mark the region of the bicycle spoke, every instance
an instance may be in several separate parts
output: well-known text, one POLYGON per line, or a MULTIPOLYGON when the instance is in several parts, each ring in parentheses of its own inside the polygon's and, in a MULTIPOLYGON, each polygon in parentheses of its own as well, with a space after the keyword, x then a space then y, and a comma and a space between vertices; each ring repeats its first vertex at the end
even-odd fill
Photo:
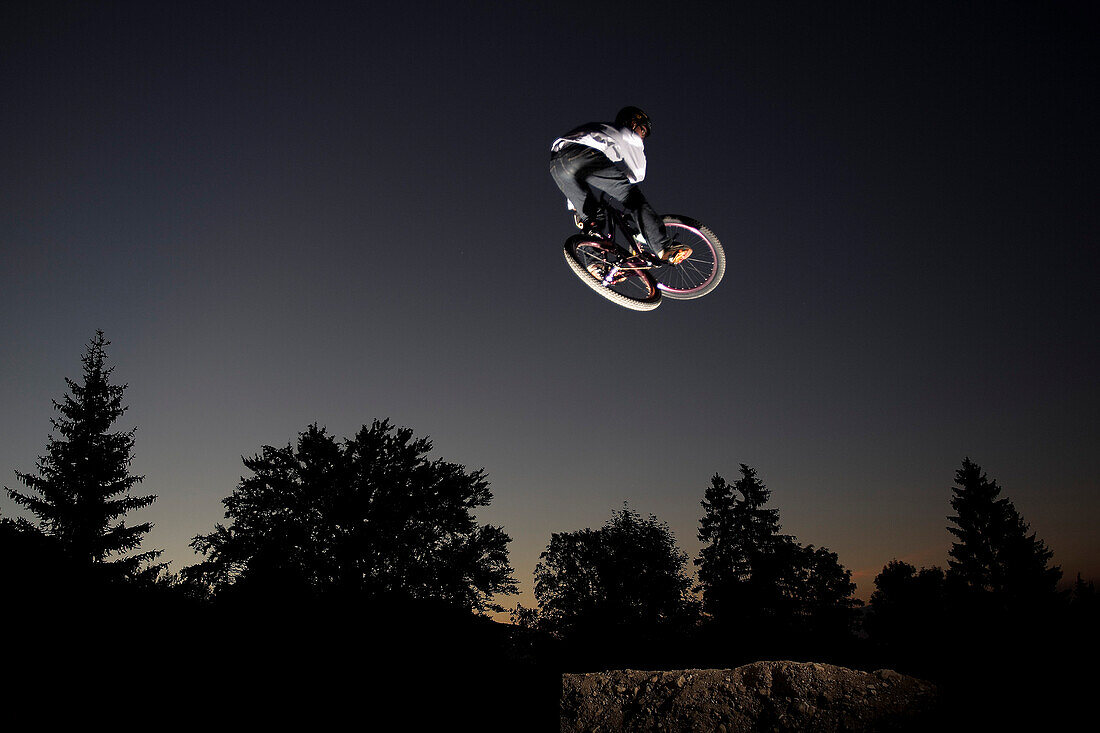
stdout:
MULTIPOLYGON (((645 298, 650 297, 655 293, 647 281, 636 268, 620 267, 619 272, 626 273, 626 277, 616 282, 610 283, 602 282, 602 286, 633 298, 645 298)), ((578 245, 576 251, 581 260, 581 264, 587 269, 592 263, 607 269, 602 277, 606 279, 607 275, 616 265, 611 259, 611 254, 605 246, 593 243, 592 245, 578 245)))
POLYGON ((567 241, 565 245, 566 260, 575 273, 590 287, 607 299, 632 310, 647 311, 657 307, 661 301, 661 293, 648 270, 639 271, 615 242, 605 239, 595 238, 591 240, 578 236, 567 241))
POLYGON ((691 256, 678 266, 667 266, 656 269, 654 275, 667 295, 687 295, 707 287, 715 277, 719 277, 717 254, 709 241, 697 228, 678 220, 666 221, 666 230, 671 241, 691 247, 693 251, 691 256))

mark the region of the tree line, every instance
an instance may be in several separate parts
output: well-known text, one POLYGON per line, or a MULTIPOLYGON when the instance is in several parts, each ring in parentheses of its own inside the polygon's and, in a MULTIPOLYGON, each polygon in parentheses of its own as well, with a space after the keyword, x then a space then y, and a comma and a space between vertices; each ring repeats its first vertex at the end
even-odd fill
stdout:
POLYGON ((1095 628, 1097 605, 1094 586, 1079 577, 1071 593, 1058 591, 1062 570, 1051 564, 1052 552, 1030 529, 997 484, 967 457, 955 475, 948 529, 952 537, 947 568, 919 568, 894 559, 878 574, 868 606, 855 599, 851 573, 833 552, 784 534, 769 490, 753 468, 743 463, 733 483, 716 473, 703 493, 698 535, 703 547, 694 559, 681 550, 667 524, 623 506, 601 527, 554 533, 534 570, 536 609, 514 605, 506 633, 486 621, 485 612, 505 610, 498 598, 517 593, 505 529, 476 521, 474 511, 492 501, 486 474, 443 459, 430 460, 431 441, 378 419, 342 441, 314 424, 283 447, 266 446, 243 461, 248 473, 223 501, 226 520, 190 543, 202 560, 173 574, 160 559, 161 551, 141 549, 150 522, 128 523, 128 514, 154 504, 157 496, 136 491, 144 478, 130 473, 136 430, 116 430, 126 386, 112 384, 104 334, 98 331, 82 357, 83 381, 66 380, 69 391, 55 406, 54 430, 34 472, 15 472, 23 489, 6 488, 9 496, 38 520, 0 518, 1 586, 26 619, 53 619, 35 628, 52 639, 133 631, 138 612, 186 620, 197 639, 212 630, 239 643, 251 638, 256 658, 272 659, 268 631, 281 629, 278 659, 288 660, 287 638, 310 639, 298 652, 322 639, 333 648, 355 646, 379 653, 378 628, 400 629, 407 642, 399 654, 475 658, 461 639, 477 639, 477 657, 513 669, 690 666, 730 666, 763 657, 813 658, 867 665, 880 662, 930 676, 949 676, 951 665, 978 652, 991 658, 1020 644, 1041 645, 1052 627, 1095 628))

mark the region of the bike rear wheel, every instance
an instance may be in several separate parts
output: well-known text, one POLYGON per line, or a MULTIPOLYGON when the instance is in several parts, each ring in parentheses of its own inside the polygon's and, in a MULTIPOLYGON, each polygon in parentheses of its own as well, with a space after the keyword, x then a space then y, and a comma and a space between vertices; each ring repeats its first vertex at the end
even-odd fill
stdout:
POLYGON ((564 243, 564 254, 568 265, 581 280, 601 296, 626 308, 641 311, 651 310, 659 306, 662 295, 657 283, 648 270, 619 267, 624 264, 620 249, 609 241, 585 235, 575 235, 564 243))
POLYGON ((717 236, 708 228, 691 218, 675 215, 664 215, 663 221, 670 243, 685 244, 693 249, 691 256, 679 265, 664 265, 654 268, 653 275, 663 296, 675 299, 694 299, 710 293, 720 283, 725 271, 725 253, 717 236))

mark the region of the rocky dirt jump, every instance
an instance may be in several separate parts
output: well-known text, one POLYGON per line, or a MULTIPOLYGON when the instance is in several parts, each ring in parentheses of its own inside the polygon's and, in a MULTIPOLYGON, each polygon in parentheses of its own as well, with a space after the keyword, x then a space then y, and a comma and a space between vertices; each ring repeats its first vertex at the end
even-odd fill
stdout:
POLYGON ((614 670, 600 673, 563 675, 560 726, 562 732, 606 733, 640 731, 728 733, 755 731, 898 731, 921 730, 931 723, 939 705, 939 690, 930 683, 888 670, 862 672, 828 664, 781 661, 760 661, 733 669, 717 669, 661 671, 614 670))

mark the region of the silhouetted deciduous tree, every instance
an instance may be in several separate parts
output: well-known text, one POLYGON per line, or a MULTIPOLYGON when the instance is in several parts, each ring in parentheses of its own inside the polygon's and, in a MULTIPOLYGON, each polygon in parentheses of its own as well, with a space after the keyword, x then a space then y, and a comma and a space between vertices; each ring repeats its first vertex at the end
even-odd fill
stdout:
POLYGON ((788 571, 791 578, 787 581, 786 593, 792 599, 795 611, 804 629, 813 633, 839 635, 849 633, 854 623, 853 609, 863 603, 852 597, 857 585, 851 580, 851 571, 843 567, 839 561, 838 555, 823 547, 797 545, 788 571))
POLYGON ((9 496, 38 517, 43 532, 57 542, 63 553, 79 566, 93 568, 110 578, 133 578, 152 579, 164 566, 148 564, 162 553, 157 550, 127 554, 139 548, 152 523, 127 525, 123 519, 129 512, 149 506, 157 497, 131 495, 131 489, 145 477, 130 475, 135 430, 112 431, 113 424, 128 409, 121 404, 126 385, 112 385, 110 379, 113 369, 106 366, 108 340, 98 330, 82 358, 84 377, 82 384, 66 378, 71 393, 53 404, 61 416, 50 420, 58 435, 49 437, 46 454, 38 459, 37 475, 17 472, 17 477, 30 490, 26 493, 7 489, 9 496))
POLYGON ((891 660, 902 660, 927 666, 927 660, 938 654, 946 642, 944 637, 947 619, 946 590, 946 577, 944 571, 938 567, 916 569, 912 564, 892 559, 874 579, 876 589, 872 594, 864 628, 877 645, 891 655, 891 660))
POLYGON ((6 517, 0 517, 0 593, 7 601, 6 609, 17 614, 16 608, 31 613, 36 613, 53 604, 73 581, 75 565, 74 560, 63 552, 59 542, 40 531, 25 519, 12 520, 6 517))
POLYGON ((1048 565, 1053 553, 1029 529, 1009 500, 1000 496, 1001 490, 995 480, 989 480, 978 465, 966 458, 957 474, 951 505, 956 514, 948 518, 955 525, 947 529, 958 539, 951 546, 948 575, 970 594, 986 597, 1001 606, 1014 606, 1053 599, 1062 574, 1060 568, 1048 565))
POLYGON ((468 610, 504 610, 491 599, 496 594, 517 592, 507 554, 508 537, 501 528, 477 523, 472 511, 492 501, 484 471, 467 472, 462 465, 425 457, 433 445, 425 438, 414 439, 410 428, 393 428, 388 420, 375 422, 341 443, 315 424, 299 435, 297 446, 264 447, 260 454, 243 460, 250 473, 223 502, 229 526, 218 524, 211 534, 195 536, 191 546, 207 558, 203 563, 185 569, 185 577, 202 577, 216 593, 231 588, 243 593, 273 591, 284 596, 320 596, 370 599, 397 596, 426 601, 437 601, 468 610))
POLYGON ((535 569, 535 595, 539 605, 539 624, 545 628, 566 633, 582 628, 587 630, 614 627, 650 628, 690 624, 697 614, 696 603, 689 593, 691 582, 685 571, 688 556, 679 550, 669 526, 650 516, 647 520, 625 506, 599 530, 585 529, 573 532, 555 533, 535 569))

